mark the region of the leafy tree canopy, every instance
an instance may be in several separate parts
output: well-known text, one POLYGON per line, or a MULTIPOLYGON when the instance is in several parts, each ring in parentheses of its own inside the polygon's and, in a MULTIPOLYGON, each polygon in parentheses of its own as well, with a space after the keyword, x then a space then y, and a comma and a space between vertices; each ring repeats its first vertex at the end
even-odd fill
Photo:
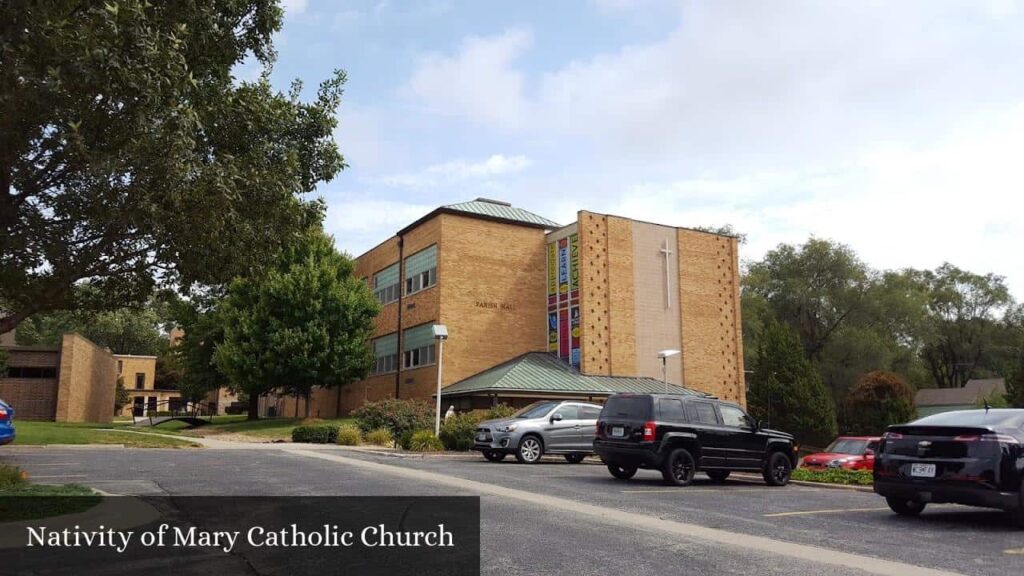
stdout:
POLYGON ((876 371, 862 375, 847 399, 846 406, 845 431, 851 434, 864 435, 881 435, 889 425, 907 422, 915 418, 914 390, 900 376, 888 372, 876 371))
POLYGON ((251 54, 268 70, 274 58, 271 36, 282 27, 282 11, 276 0, 215 0, 183 3, 116 0, 101 2, 12 0, 0 4, 0 303, 0 334, 33 314, 52 310, 113 309, 143 302, 156 285, 220 284, 263 268, 277 252, 322 218, 323 202, 304 198, 320 182, 330 179, 345 165, 332 136, 345 75, 340 71, 321 85, 314 102, 299 101, 299 83, 286 95, 273 90, 266 75, 253 82, 237 81, 230 71, 251 54), (87 280, 95 291, 75 291, 74 286, 87 280))

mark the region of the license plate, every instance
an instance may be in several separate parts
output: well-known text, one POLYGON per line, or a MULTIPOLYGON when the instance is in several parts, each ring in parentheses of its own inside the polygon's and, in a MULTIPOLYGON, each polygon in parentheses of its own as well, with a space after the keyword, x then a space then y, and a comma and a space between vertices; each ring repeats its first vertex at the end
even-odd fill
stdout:
POLYGON ((911 476, 916 477, 925 477, 934 478, 936 474, 936 464, 927 464, 915 463, 911 465, 911 476))
POLYGON ((484 433, 479 433, 478 435, 477 433, 476 439, 480 441, 484 441, 487 439, 487 435, 484 433))
POLYGON ((624 427, 618 426, 612 428, 611 436, 616 437, 622 437, 625 435, 624 431, 624 427))

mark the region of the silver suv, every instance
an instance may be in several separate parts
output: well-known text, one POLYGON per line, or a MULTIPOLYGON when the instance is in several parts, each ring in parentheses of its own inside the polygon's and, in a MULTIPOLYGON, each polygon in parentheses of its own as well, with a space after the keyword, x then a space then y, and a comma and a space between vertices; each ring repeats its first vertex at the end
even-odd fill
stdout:
POLYGON ((562 454, 569 463, 577 463, 593 453, 593 444, 596 422, 601 410, 601 405, 576 401, 554 401, 537 401, 522 409, 511 417, 480 422, 476 431, 473 450, 480 451, 487 460, 494 462, 503 460, 507 454, 514 454, 520 463, 535 463, 545 454, 562 454))

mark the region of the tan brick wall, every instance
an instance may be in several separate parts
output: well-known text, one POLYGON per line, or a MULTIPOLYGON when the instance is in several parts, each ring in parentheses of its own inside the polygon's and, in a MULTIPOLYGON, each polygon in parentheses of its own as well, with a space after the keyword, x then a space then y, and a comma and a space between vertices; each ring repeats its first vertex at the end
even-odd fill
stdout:
POLYGON ((156 357, 148 356, 140 356, 113 354, 114 358, 119 368, 118 376, 123 377, 123 383, 126 389, 131 393, 136 391, 136 375, 140 373, 144 374, 144 390, 154 390, 155 378, 156 357))
POLYGON ((720 398, 745 404, 738 296, 739 275, 737 239, 695 231, 679 229, 678 234, 678 263, 680 272, 679 296, 682 331, 683 369, 685 386, 715 394, 720 398))
MULTIPOLYGON (((677 242, 676 228, 640 222, 632 222, 633 242, 632 264, 635 286, 635 301, 624 305, 634 306, 635 314, 636 346, 636 376, 662 379, 662 363, 656 354, 665 349, 682 349, 678 289, 679 280, 678 261, 675 255, 677 242), (667 261, 661 250, 666 247, 672 252, 667 261), (666 283, 666 263, 668 267, 668 283, 666 283)), ((666 370, 668 382, 682 384, 682 365, 681 354, 667 358, 666 370)))
POLYGON ((632 376, 636 374, 638 361, 636 312, 634 304, 637 286, 634 274, 634 240, 633 221, 624 218, 607 216, 607 243, 609 346, 610 374, 618 376, 632 376))
POLYGON ((591 375, 611 375, 611 345, 609 325, 610 304, 609 299, 608 240, 608 219, 604 215, 580 211, 578 217, 580 249, 581 371, 591 375))
POLYGON ((77 334, 65 334, 62 341, 58 389, 55 416, 55 420, 63 422, 111 422, 113 415, 113 408, 116 383, 116 363, 111 353, 77 334))
POLYGON ((18 420, 42 420, 49 421, 54 419, 55 414, 58 379, 26 378, 1 378, 0 383, 0 397, 14 408, 18 420))
POLYGON ((13 367, 51 367, 55 368, 59 366, 59 349, 36 349, 14 348, 5 348, 8 355, 7 365, 13 367))

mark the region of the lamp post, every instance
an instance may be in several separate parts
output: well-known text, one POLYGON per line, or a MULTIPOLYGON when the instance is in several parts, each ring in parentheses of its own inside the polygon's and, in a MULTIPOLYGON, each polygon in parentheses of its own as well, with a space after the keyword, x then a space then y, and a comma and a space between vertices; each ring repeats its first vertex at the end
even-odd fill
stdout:
POLYGON ((657 356, 661 359, 662 363, 664 393, 668 393, 667 376, 667 358, 680 354, 681 350, 669 349, 658 352, 657 356))
POLYGON ((437 342, 438 353, 437 366, 436 412, 435 425, 435 436, 439 435, 441 418, 441 399, 442 379, 443 357, 443 344, 449 335, 445 325, 436 324, 432 326, 433 337, 437 342))

